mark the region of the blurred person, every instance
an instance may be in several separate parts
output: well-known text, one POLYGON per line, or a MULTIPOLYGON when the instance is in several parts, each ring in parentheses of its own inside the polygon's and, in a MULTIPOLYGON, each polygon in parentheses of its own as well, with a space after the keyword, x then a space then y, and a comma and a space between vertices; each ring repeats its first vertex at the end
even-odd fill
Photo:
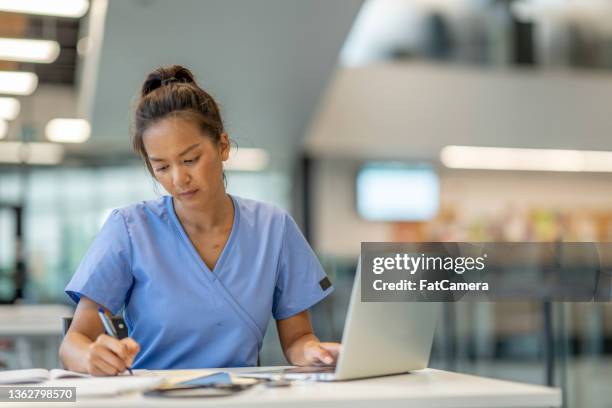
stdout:
POLYGON ((341 344, 320 342, 313 332, 308 309, 331 293, 333 289, 314 253, 290 216, 285 212, 271 205, 230 195, 226 191, 223 163, 229 158, 230 144, 216 101, 198 85, 189 69, 177 65, 156 69, 145 79, 134 115, 133 147, 143 159, 150 173, 170 194, 113 211, 97 236, 65 290, 77 306, 73 321, 60 347, 60 358, 67 369, 97 375, 117 375, 128 368, 168 369, 243 366, 255 366, 270 316, 275 318, 281 345, 288 361, 294 365, 334 365, 338 357, 341 344), (130 337, 119 340, 106 335, 97 313, 100 306, 114 315, 123 309, 130 337))

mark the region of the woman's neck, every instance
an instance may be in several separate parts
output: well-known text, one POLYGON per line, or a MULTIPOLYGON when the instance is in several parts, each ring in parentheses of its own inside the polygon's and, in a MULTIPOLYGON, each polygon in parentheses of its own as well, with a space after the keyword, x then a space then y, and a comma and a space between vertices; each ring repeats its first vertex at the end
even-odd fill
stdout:
POLYGON ((231 198, 224 190, 223 193, 197 207, 185 207, 177 200, 173 198, 176 214, 184 228, 196 232, 206 232, 216 228, 223 227, 233 222, 233 203, 231 198))

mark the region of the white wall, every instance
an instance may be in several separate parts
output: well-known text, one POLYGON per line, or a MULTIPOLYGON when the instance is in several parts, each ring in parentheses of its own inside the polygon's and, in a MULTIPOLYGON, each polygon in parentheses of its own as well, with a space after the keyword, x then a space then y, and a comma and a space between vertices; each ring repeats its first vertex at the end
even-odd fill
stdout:
MULTIPOLYGON (((507 69, 404 62, 338 69, 306 138, 305 149, 318 161, 313 174, 315 186, 313 193, 314 210, 313 241, 320 253, 354 256, 359 252, 360 241, 382 241, 390 238, 391 228, 388 224, 366 222, 359 219, 355 211, 354 179, 360 160, 377 159, 424 160, 437 166, 440 149, 449 144, 488 146, 612 150, 612 73, 596 71, 560 71, 529 69, 507 69)), ((452 206, 465 218, 473 219, 499 213, 509 206, 569 209, 612 209, 612 175, 449 171, 441 170, 442 207, 452 206)))
POLYGON ((612 73, 600 71, 559 71, 528 69, 508 69, 445 65, 408 62, 376 65, 358 68, 343 68, 338 70, 306 138, 305 147, 314 157, 403 158, 417 158, 436 159, 442 147, 449 144, 516 147, 566 148, 602 150, 612 150, 612 73))
MULTIPOLYGON (((612 175, 596 174, 513 172, 487 172, 442 170, 440 174, 441 180, 441 207, 453 206, 465 219, 476 220, 501 214, 509 208, 522 209, 540 208, 567 211, 612 211, 612 175)), ((314 203, 313 234, 313 245, 318 253, 350 257, 355 257, 359 254, 361 241, 385 241, 391 239, 392 227, 391 223, 370 222, 360 219, 356 213, 354 188, 356 172, 360 165, 359 160, 320 160, 313 170, 314 187, 312 199, 314 203)))

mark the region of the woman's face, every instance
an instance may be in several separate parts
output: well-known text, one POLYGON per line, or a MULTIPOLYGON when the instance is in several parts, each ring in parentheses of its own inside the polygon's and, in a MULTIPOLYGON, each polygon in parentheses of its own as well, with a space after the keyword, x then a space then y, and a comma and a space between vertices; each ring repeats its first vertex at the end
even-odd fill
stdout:
POLYGON ((222 162, 228 159, 229 153, 229 142, 226 132, 221 135, 220 142, 216 143, 207 135, 191 120, 175 117, 170 117, 159 121, 150 126, 143 134, 143 142, 156 179, 173 197, 186 207, 196 207, 224 193, 223 174, 222 162))

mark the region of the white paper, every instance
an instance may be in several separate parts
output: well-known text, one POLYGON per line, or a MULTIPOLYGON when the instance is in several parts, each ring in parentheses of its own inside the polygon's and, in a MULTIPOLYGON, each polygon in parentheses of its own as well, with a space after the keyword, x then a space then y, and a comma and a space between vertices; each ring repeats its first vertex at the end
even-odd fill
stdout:
POLYGON ((53 369, 49 370, 49 379, 72 378, 87 378, 91 377, 91 375, 62 369, 53 369))
POLYGON ((12 370, 4 371, 0 371, 0 384, 26 384, 37 383, 45 381, 49 379, 49 372, 47 369, 39 368, 33 369, 12 370))
POLYGON ((122 375, 114 377, 98 377, 62 379, 51 380, 41 384, 42 386, 65 387, 76 387, 76 397, 91 397, 110 396, 137 391, 144 391, 156 388, 163 383, 165 379, 163 377, 137 376, 122 375))

